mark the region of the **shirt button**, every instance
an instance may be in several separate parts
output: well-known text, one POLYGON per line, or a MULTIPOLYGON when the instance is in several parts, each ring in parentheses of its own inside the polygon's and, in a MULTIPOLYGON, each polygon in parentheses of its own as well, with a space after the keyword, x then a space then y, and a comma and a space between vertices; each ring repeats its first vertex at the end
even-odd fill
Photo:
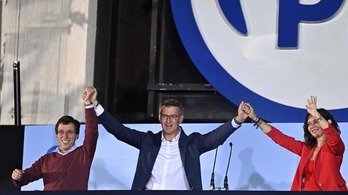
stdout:
POLYGON ((322 184, 320 183, 317 184, 319 185, 317 186, 322 187, 322 184))

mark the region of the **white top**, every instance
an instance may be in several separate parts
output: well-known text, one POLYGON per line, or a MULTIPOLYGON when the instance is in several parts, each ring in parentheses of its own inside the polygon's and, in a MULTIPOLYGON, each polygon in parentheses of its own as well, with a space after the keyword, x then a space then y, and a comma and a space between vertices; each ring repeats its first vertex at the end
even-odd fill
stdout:
POLYGON ((179 140, 181 133, 180 129, 178 134, 171 142, 166 140, 162 134, 162 141, 161 146, 154 165, 151 176, 146 186, 147 190, 189 190, 190 188, 182 162, 180 155, 179 144, 179 140))

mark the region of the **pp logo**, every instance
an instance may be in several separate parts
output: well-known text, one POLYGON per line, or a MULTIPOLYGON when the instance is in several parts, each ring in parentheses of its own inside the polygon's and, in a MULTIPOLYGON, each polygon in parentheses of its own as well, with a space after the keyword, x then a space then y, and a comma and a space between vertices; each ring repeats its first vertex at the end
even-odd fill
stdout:
POLYGON ((262 117, 273 122, 303 122, 305 110, 306 99, 312 95, 318 96, 318 106, 330 109, 339 122, 348 121, 348 90, 341 87, 348 82, 348 54, 348 9, 344 0, 269 0, 265 1, 253 0, 190 0, 171 0, 173 14, 178 31, 183 43, 193 62, 210 83, 223 95, 237 106, 243 100, 251 103, 262 117))

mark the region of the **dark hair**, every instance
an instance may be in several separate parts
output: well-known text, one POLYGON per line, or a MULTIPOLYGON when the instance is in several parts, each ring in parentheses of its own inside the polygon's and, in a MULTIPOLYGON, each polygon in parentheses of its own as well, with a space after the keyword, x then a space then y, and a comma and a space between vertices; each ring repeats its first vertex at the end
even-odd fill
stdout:
POLYGON ((182 103, 175 99, 168 99, 164 101, 163 101, 160 106, 159 111, 161 114, 163 107, 168 107, 172 106, 180 108, 179 109, 179 114, 184 114, 184 108, 182 103))
MULTIPOLYGON (((304 133, 304 139, 308 147, 309 146, 311 148, 315 146, 317 142, 317 139, 311 135, 311 134, 308 130, 308 118, 311 116, 308 112, 307 115, 306 115, 303 127, 304 133)), ((337 122, 334 118, 332 114, 330 112, 323 108, 319 108, 321 109, 317 109, 321 116, 326 120, 331 120, 331 124, 339 133, 341 132, 337 122)))
POLYGON ((62 116, 57 122, 55 126, 55 132, 57 135, 58 131, 58 126, 61 124, 68 125, 66 124, 72 123, 74 124, 76 133, 77 135, 79 134, 80 126, 80 122, 73 118, 73 117, 66 115, 64 116, 62 116))

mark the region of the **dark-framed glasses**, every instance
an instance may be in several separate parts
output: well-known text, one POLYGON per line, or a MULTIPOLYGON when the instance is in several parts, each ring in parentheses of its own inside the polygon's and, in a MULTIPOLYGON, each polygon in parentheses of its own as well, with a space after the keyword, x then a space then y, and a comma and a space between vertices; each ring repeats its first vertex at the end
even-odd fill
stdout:
POLYGON ((160 114, 161 121, 162 120, 166 120, 170 119, 168 120, 174 121, 178 120, 178 119, 181 114, 176 115, 172 115, 160 114))

